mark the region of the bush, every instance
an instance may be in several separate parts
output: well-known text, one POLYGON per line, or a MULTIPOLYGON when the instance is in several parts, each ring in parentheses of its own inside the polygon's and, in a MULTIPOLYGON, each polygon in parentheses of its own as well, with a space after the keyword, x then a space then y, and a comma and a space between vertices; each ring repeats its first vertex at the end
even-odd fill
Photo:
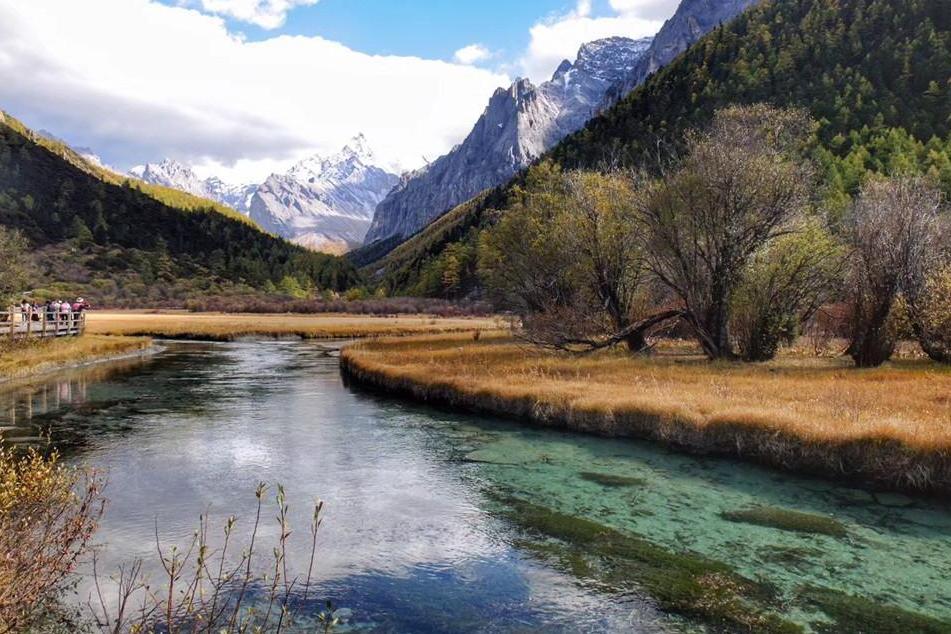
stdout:
POLYGON ((64 466, 56 453, 46 457, 32 448, 23 455, 3 447, 0 451, 0 631, 24 631, 57 606, 57 600, 79 559, 88 551, 91 539, 103 510, 102 480, 94 474, 64 466))
POLYGON ((910 316, 914 332, 924 350, 933 360, 943 363, 951 363, 951 264, 947 264, 931 274, 924 285, 924 291, 918 299, 910 308, 910 316))
POLYGON ((804 224, 798 231, 777 240, 763 251, 755 255, 733 298, 731 328, 740 354, 745 361, 765 361, 774 357, 781 344, 792 342, 799 333, 801 325, 810 320, 824 303, 829 300, 843 267, 843 249, 822 226, 819 222, 813 220, 804 224))

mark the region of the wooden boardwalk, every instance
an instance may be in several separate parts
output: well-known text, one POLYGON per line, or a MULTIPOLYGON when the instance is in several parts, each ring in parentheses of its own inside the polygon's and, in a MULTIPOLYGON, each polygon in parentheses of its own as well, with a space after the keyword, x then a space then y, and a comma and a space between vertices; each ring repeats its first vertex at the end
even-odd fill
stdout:
POLYGON ((4 313, 0 313, 0 336, 6 336, 12 339, 79 336, 84 333, 86 325, 86 312, 51 315, 44 311, 37 314, 24 315, 19 308, 14 308, 4 313))

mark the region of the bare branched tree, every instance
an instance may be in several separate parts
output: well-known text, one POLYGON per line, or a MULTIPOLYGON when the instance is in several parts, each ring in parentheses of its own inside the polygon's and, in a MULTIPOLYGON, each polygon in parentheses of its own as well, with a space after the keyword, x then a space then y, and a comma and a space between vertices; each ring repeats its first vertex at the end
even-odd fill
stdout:
POLYGON ((781 110, 762 105, 721 109, 708 130, 688 136, 686 157, 676 171, 657 181, 640 213, 650 232, 648 260, 652 272, 675 293, 685 307, 685 315, 707 356, 714 359, 735 357, 730 329, 732 297, 754 255, 772 241, 793 231, 793 225, 807 206, 812 176, 805 164, 794 156, 808 137, 813 123, 805 113, 795 110, 781 110))
POLYGON ((849 353, 859 367, 875 367, 887 361, 894 352, 897 336, 891 320, 896 300, 904 292, 920 325, 927 297, 929 273, 937 269, 941 243, 940 217, 942 198, 940 191, 925 179, 916 177, 898 177, 889 179, 875 179, 866 184, 852 209, 850 231, 853 250, 848 288, 852 313, 851 338, 849 353))

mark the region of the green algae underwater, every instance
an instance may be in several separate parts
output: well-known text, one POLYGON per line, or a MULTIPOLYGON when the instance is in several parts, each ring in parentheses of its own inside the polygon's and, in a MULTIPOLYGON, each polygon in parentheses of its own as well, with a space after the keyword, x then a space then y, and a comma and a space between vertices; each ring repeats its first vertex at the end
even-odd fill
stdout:
POLYGON ((526 429, 492 439, 473 428, 471 443, 479 447, 461 458, 478 464, 487 494, 497 505, 498 513, 526 532, 522 548, 588 582, 595 582, 614 592, 640 592, 652 598, 661 609, 683 617, 684 630, 779 632, 951 632, 951 518, 942 504, 894 494, 868 492, 814 479, 801 479, 751 466, 679 455, 651 444, 564 435, 561 442, 551 442, 551 431, 526 429))

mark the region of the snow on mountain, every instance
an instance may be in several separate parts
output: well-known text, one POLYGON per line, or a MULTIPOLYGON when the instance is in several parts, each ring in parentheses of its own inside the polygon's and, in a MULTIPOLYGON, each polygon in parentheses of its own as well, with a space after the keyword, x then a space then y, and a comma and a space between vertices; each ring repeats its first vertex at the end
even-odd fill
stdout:
POLYGON ((599 111, 608 89, 629 75, 651 44, 651 39, 634 40, 621 37, 611 37, 582 45, 574 64, 565 59, 550 80, 536 87, 528 79, 519 79, 508 88, 496 90, 483 114, 467 138, 450 152, 422 169, 406 176, 376 209, 372 225, 366 239, 367 243, 394 238, 403 239, 410 236, 447 211, 484 190, 504 183, 566 136, 578 130, 599 111))
POLYGON ((128 174, 147 183, 173 188, 224 204, 246 215, 249 213, 250 199, 256 189, 256 185, 235 185, 226 183, 216 177, 201 180, 190 167, 168 158, 160 162, 133 167, 128 174))
POLYGON ((338 253, 348 251, 362 244, 377 206, 399 181, 398 177, 381 166, 361 133, 339 152, 329 157, 312 156, 295 165, 285 174, 274 174, 258 187, 250 202, 250 217, 264 229, 312 249, 338 253))
POLYGON ((717 27, 733 19, 761 0, 682 0, 673 16, 667 20, 655 37, 650 48, 628 75, 614 85, 606 94, 604 107, 609 107, 624 97, 648 78, 652 74, 664 67, 705 35, 717 27))

